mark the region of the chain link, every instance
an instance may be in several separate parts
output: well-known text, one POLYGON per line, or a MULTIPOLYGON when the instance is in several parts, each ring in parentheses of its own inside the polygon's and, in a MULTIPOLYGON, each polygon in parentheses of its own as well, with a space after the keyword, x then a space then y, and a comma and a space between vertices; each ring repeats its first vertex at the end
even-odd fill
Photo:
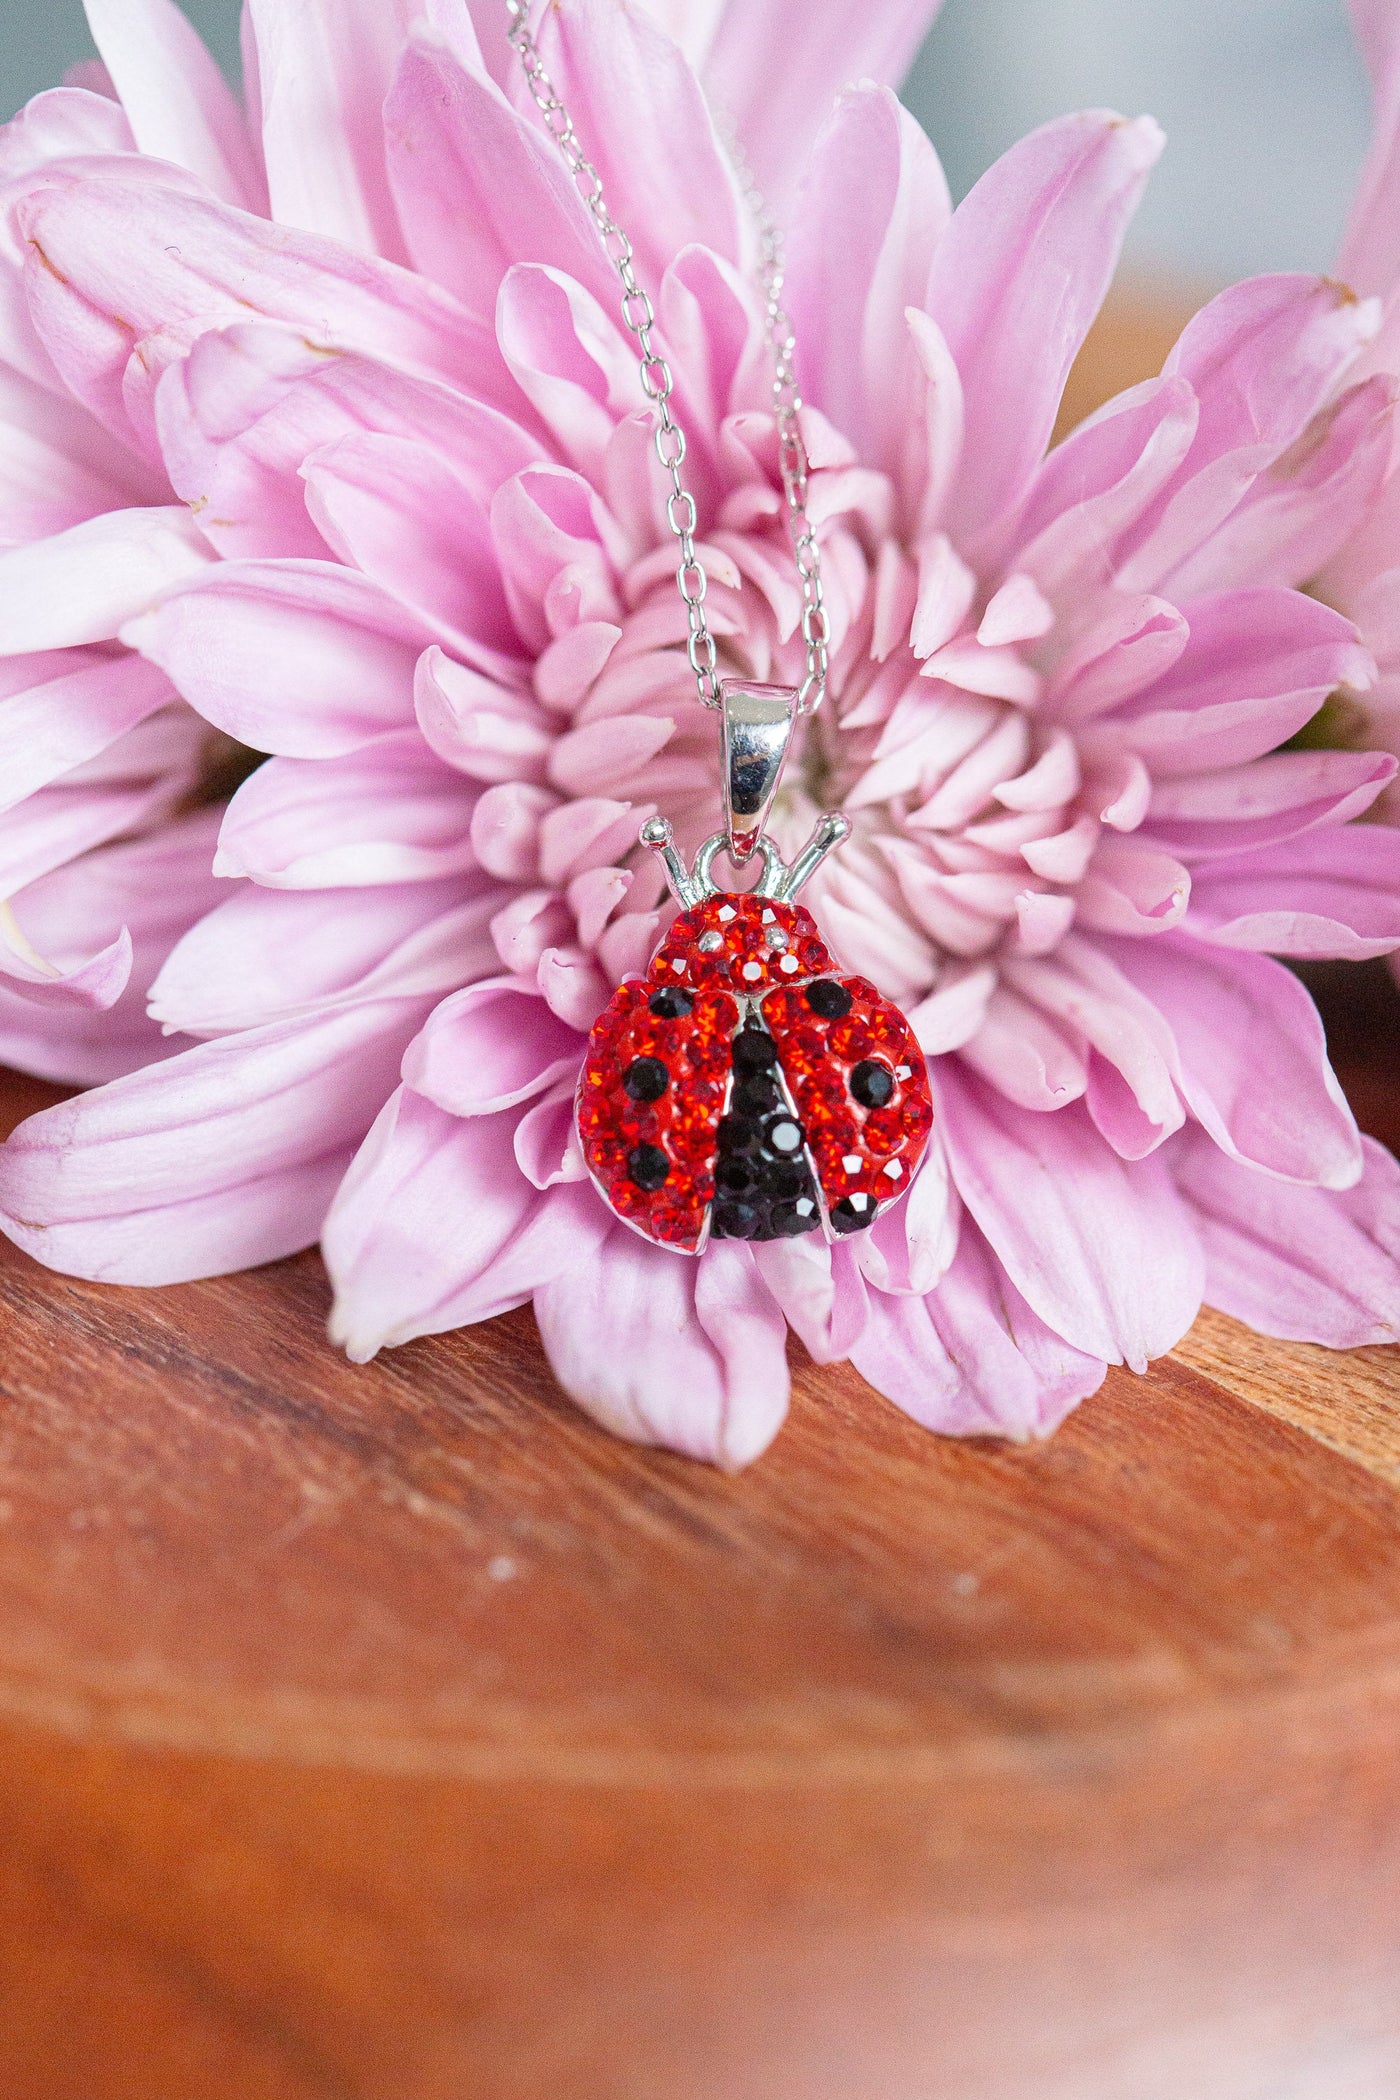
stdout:
POLYGON ((756 276, 764 302, 765 334, 773 365, 772 397, 779 442, 779 463, 790 535, 803 598, 801 628, 806 650, 806 673, 797 704, 800 713, 816 712, 825 696, 829 665, 830 627, 824 599, 820 554, 807 506, 810 466, 800 421, 802 404, 795 371, 796 334, 784 304, 786 267, 783 237, 737 136, 730 134, 725 142, 761 246, 756 276))
MULTIPOLYGON (((621 318, 638 345, 642 388, 656 412, 654 448, 671 485, 666 504, 667 522, 678 543, 677 586, 688 616, 687 656, 702 704, 714 710, 722 706, 717 647, 706 615, 707 574, 695 548, 696 506, 681 473, 687 450, 684 430, 672 413, 673 378, 668 363, 653 346, 654 308, 636 275, 632 242, 611 215, 597 168, 583 150, 567 108, 559 98, 529 26, 530 0, 506 0, 509 40, 520 60, 530 92, 564 159, 622 287, 621 318)), ((741 149, 731 140, 729 150, 760 241, 758 280, 765 307, 765 334, 774 363, 773 397, 785 507, 803 599, 802 626, 807 671, 795 705, 798 713, 813 713, 826 695, 830 637, 817 541, 807 510, 809 463, 800 423, 801 399, 794 372, 795 338, 783 301, 785 268, 782 238, 741 149)))

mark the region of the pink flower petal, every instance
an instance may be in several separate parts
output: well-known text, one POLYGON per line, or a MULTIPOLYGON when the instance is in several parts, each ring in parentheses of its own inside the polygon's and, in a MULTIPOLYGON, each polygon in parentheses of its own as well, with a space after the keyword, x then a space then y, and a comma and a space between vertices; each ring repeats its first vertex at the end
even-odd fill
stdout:
POLYGON ((133 960, 131 936, 125 929, 102 950, 64 970, 47 963, 26 945, 18 946, 13 919, 7 928, 5 915, 0 914, 0 975, 6 990, 28 1003, 48 1007, 76 1007, 102 1013, 115 1004, 128 986, 133 960))
POLYGON ((1371 681, 1370 661, 1349 622, 1324 606, 1289 589, 1236 590, 1194 600, 1190 607, 1191 634, 1185 651, 1167 674, 1116 716, 1112 727, 1145 759, 1155 777, 1203 774, 1238 765, 1272 751, 1310 720, 1329 693, 1342 684, 1362 692, 1371 681))
POLYGON ((276 0, 249 0, 249 19, 256 46, 256 78, 272 217, 282 224, 329 236, 351 248, 400 260, 405 254, 385 169, 382 113, 402 38, 401 10, 386 0, 299 0, 289 7, 276 0))
POLYGON ((854 1248, 847 1242, 828 1247, 818 1236, 812 1235, 793 1240, 778 1240, 755 1246, 752 1251, 755 1267, 788 1322, 816 1363, 827 1364, 848 1359, 864 1328, 868 1293, 854 1248))
POLYGON ((132 175, 89 177, 79 187, 40 190, 20 211, 21 229, 32 250, 26 273, 36 327, 69 386, 108 427, 125 436, 135 426, 143 444, 151 443, 149 398, 138 404, 125 390, 132 343, 151 339, 143 381, 152 392, 165 366, 206 330, 260 317, 302 328, 315 315, 316 340, 327 347, 361 351, 422 367, 456 382, 467 371, 476 394, 510 410, 514 393, 491 334, 428 282, 327 239, 253 219, 200 196, 132 175))
POLYGON ((459 1116, 490 1115, 532 1099, 566 1077, 576 1078, 585 1046, 579 1032, 557 1018, 532 984, 517 978, 493 978, 471 986, 440 1004, 404 1056, 403 1075, 407 1083, 446 1112, 459 1116))
POLYGON ((1129 123, 1107 112, 1088 112, 1047 126, 1013 148, 985 175, 958 209, 935 257, 926 308, 942 329, 964 382, 966 425, 963 464, 949 505, 964 544, 1021 499, 1048 445, 1068 370, 1107 289, 1126 226, 1164 142, 1156 124, 1145 118, 1129 123))
POLYGON ((1321 412, 1288 450, 1266 468, 1225 523, 1172 571, 1166 586, 1178 597, 1189 597, 1201 589, 1247 583, 1302 585, 1315 576, 1373 511, 1387 475, 1394 438, 1395 407, 1400 381, 1377 377, 1353 388, 1321 412))
POLYGON ((561 459, 597 480, 601 479, 609 446, 619 421, 638 407, 638 368, 611 310, 561 272, 517 264, 503 277, 497 307, 497 329, 502 351, 516 380, 557 446, 561 459))
POLYGON ((511 265, 524 258, 555 266, 605 300, 613 297, 613 283, 595 234, 556 147, 533 122, 515 110, 493 82, 419 33, 404 52, 384 111, 388 169, 406 239, 417 268, 452 292, 486 325, 493 325, 498 291, 511 265))
POLYGON ((546 881, 557 879, 541 868, 542 820, 558 807, 558 799, 551 790, 521 782, 505 782, 486 789, 477 804, 472 820, 472 843, 482 867, 502 881, 534 883, 544 871, 546 881))
POLYGON ((1151 380, 1113 399, 1082 423, 1048 454, 1031 483, 1024 506, 1014 522, 1015 560, 1047 590, 1062 590, 1078 577, 1107 575, 1113 548, 1185 460, 1196 432, 1200 412, 1194 391, 1184 378, 1151 380))
POLYGON ((1377 87, 1384 87, 1389 77, 1389 68, 1400 51, 1400 23, 1389 0, 1348 0, 1348 11, 1369 70, 1377 87))
POLYGON ((1270 276, 1249 280, 1219 295, 1191 321, 1167 361, 1166 375, 1183 377, 1193 388, 1201 409, 1195 440, 1181 465, 1120 547, 1119 587, 1151 592, 1203 543, 1237 505, 1261 472, 1298 441, 1316 414, 1332 399, 1342 376, 1375 330, 1377 315, 1343 286, 1318 277, 1270 276))
POLYGON ((935 1295, 888 1297, 873 1291, 867 1323, 851 1359, 866 1380, 926 1427, 947 1434, 1001 1435, 1018 1441, 1050 1435, 1076 1403, 1099 1389, 1107 1364, 1071 1346, 1041 1320, 1015 1288, 975 1227, 963 1231, 956 1259, 935 1295))
POLYGON ((550 889, 519 891, 492 918, 491 931, 501 963, 509 972, 531 978, 554 945, 566 939, 570 928, 570 916, 562 898, 550 889))
POLYGON ((42 1263, 95 1280, 149 1284, 183 1281, 280 1257, 315 1239, 336 1181, 394 1082, 403 1047, 422 1018, 422 1003, 395 1000, 268 1027, 206 1044, 28 1119, 0 1151, 0 1207, 8 1234, 42 1263))
POLYGON ((516 1127, 514 1150, 519 1169, 536 1188, 543 1190, 564 1183, 587 1181, 587 1170, 578 1140, 574 1113, 577 1077, 563 1079, 525 1111, 516 1127))
POLYGON ((371 579, 465 657, 485 669, 508 669, 520 658, 520 648, 494 560, 488 515, 473 493, 427 445, 414 440, 367 432, 345 437, 309 458, 303 469, 309 513, 332 550, 371 579))
POLYGON ((323 556, 329 549, 307 513, 303 463, 344 436, 374 432, 430 445, 442 463, 485 503, 501 481, 539 456, 539 442, 510 417, 422 371, 319 343, 300 330, 261 320, 208 331, 197 338, 187 357, 165 370, 156 391, 156 423, 163 459, 175 490, 192 506, 208 539, 226 556, 323 556))
POLYGON ((922 1048, 931 1057, 959 1049, 976 1032, 985 1017, 988 1001, 997 984, 997 971, 989 965, 966 964, 951 966, 941 974, 935 989, 909 1013, 910 1024, 922 1048))
POLYGON ((820 134, 804 189, 804 208, 794 235, 787 291, 788 305, 794 321, 803 389, 856 448, 863 463, 896 475, 903 464, 922 400, 922 371, 904 319, 906 309, 924 307, 935 247, 949 223, 950 203, 943 171, 925 134, 889 89, 866 84, 843 94, 820 134))
POLYGON ((1174 856, 1143 835, 1124 836, 1102 833, 1091 865, 1078 890, 1076 912, 1078 924, 1101 932, 1156 936, 1179 924, 1187 912, 1191 890, 1191 872, 1174 856))
POLYGON ((93 1086, 160 1059, 170 1049, 145 1011, 149 986, 180 934, 216 901, 218 888, 209 872, 217 821, 216 812, 202 810, 168 823, 148 837, 128 839, 91 851, 23 890, 11 903, 15 922, 30 946, 63 971, 126 931, 133 949, 130 976, 117 1004, 102 1012, 62 1005, 39 1007, 0 986, 0 1061, 52 1080, 93 1086))
POLYGON ((124 623, 153 605, 166 591, 206 569, 213 556, 186 509, 177 507, 113 511, 90 519, 48 539, 0 552, 0 654, 15 654, 100 641, 116 637, 124 623))
POLYGON ((939 1071, 945 1135, 956 1187, 1017 1289, 1050 1328, 1083 1354, 1141 1369, 1180 1340, 1200 1309, 1205 1265, 1196 1233, 1158 1153, 1137 1163, 1124 1163, 1106 1146, 1082 1109, 1072 1106, 1051 1114, 1028 1114, 990 1096, 984 1085, 945 1066, 939 1071))
POLYGON ((199 586, 168 596, 156 611, 128 625, 124 638, 164 671, 207 720, 252 748, 297 757, 334 757, 354 750, 379 735, 411 725, 414 664, 421 644, 414 622, 370 582, 335 564, 287 562, 220 563, 199 586))
POLYGON ((977 631, 977 640, 983 647, 991 648, 1037 640, 1049 632, 1055 622, 1055 614, 1030 575, 1016 572, 999 588, 989 603, 977 631))
POLYGON ((1397 761, 1385 754, 1315 751, 1275 753, 1246 765, 1217 769, 1214 773, 1157 781, 1148 820, 1155 838, 1173 852, 1190 857, 1234 853, 1291 838, 1320 825, 1338 825, 1366 811, 1397 771, 1397 761))
POLYGON ((762 187, 780 206, 786 202, 804 168, 813 128, 824 117, 837 91, 851 81, 878 80, 898 86, 939 8, 940 0, 889 0, 877 7, 852 7, 847 0, 773 0, 764 6, 725 4, 705 60, 705 73, 718 107, 729 112, 762 187))
POLYGON ((189 169, 227 202, 255 211, 267 209, 267 194, 261 166, 234 96, 198 34, 173 0, 85 0, 88 25, 130 122, 138 150, 189 169))
POLYGON ((964 1064, 990 1084, 1008 1102, 1037 1114, 1060 1111, 1085 1093, 1089 1074, 1088 1048, 1077 1029, 1064 1027, 1005 982, 1000 982, 988 1001, 981 1024, 960 1048, 964 1064))
POLYGON ((161 478, 101 427, 78 403, 5 364, 0 364, 0 546, 40 540, 63 532, 99 514, 161 503, 169 492, 161 478))
POLYGON ((548 812, 539 828, 540 872, 546 882, 561 884, 574 875, 592 867, 613 864, 635 845, 642 818, 634 804, 602 797, 574 798, 548 812))
POLYGON ((589 797, 608 787, 622 787, 669 743, 677 727, 672 718, 637 715, 611 718, 569 731, 554 744, 547 767, 552 784, 572 797, 589 797))
POLYGON ((534 672, 535 694, 544 706, 567 713, 579 704, 608 661, 624 630, 608 622, 586 622, 568 631, 549 644, 536 661, 534 672))
POLYGON ((529 697, 453 660, 435 645, 423 654, 415 673, 415 711, 422 738, 443 763, 469 778, 493 785, 519 780, 539 780, 552 744, 548 724, 529 697))
POLYGON ((1195 876, 1188 926, 1213 941, 1233 948, 1308 958, 1338 957, 1360 960, 1400 948, 1400 832, 1377 824, 1316 831, 1248 856, 1205 863, 1195 876))
POLYGON ((215 1035, 323 1013, 331 1006, 387 996, 441 995, 497 966, 486 923, 501 893, 465 894, 461 881, 375 887, 347 899, 343 892, 273 890, 242 883, 202 917, 185 932, 150 987, 150 1009, 153 1019, 190 1035, 215 1035))
MULTIPOLYGON (((1091 942, 1076 936, 1065 940, 1053 957, 1009 961, 1005 974, 1007 983, 1072 1039, 1082 1039, 1121 1077, 1141 1120, 1135 1146, 1125 1157, 1142 1157, 1185 1120, 1175 1084, 1178 1062, 1171 1030, 1157 1008, 1145 970, 1137 975, 1116 960, 1121 954, 1136 955, 1144 944, 1091 942)), ((1093 1113, 1096 1064, 1090 1063, 1090 1106, 1093 1113)), ((1096 1090, 1104 1099, 1101 1081, 1096 1090)))
POLYGON ((677 251, 696 242, 735 262, 740 256, 739 207, 733 179, 699 82, 670 38, 639 10, 620 10, 608 0, 567 0, 544 15, 538 32, 544 59, 592 160, 598 167, 614 218, 627 229, 642 264, 641 281, 656 283, 677 251))
POLYGON ((598 501, 588 483, 570 470, 544 466, 518 474, 499 489, 491 506, 493 548, 517 632, 531 652, 542 650, 552 638, 581 623, 612 622, 619 610, 609 558, 602 543, 598 501))
MULTIPOLYGON (((65 86, 36 95, 9 123, 0 128, 0 178, 8 198, 21 193, 27 183, 69 157, 134 154, 135 144, 126 115, 109 95, 65 86)), ((33 324, 20 273, 23 251, 7 228, 0 238, 0 357, 43 388, 62 391, 51 361, 33 324)))
MULTIPOLYGON (((13 807, 75 766, 82 765, 176 697, 168 681, 155 667, 134 656, 107 657, 95 653, 37 659, 35 685, 14 691, 0 703, 0 810, 13 807), (46 675, 60 664, 64 667, 59 676, 46 675)), ((6 668, 22 674, 23 658, 6 668)))
POLYGON ((8 897, 106 840, 139 832, 145 825, 164 819, 199 783, 204 736, 202 724, 185 709, 165 709, 108 745, 84 767, 28 797, 0 819, 0 897, 8 897))
POLYGON ((1389 0, 1349 0, 1349 10, 1376 89, 1375 123, 1371 144, 1353 202, 1337 264, 1338 276, 1363 294, 1389 295, 1400 277, 1400 246, 1396 236, 1397 210, 1400 206, 1400 157, 1397 153, 1397 126, 1400 122, 1400 101, 1396 94, 1396 58, 1400 53, 1395 14, 1389 0))
POLYGON ((961 1206, 950 1182, 946 1156, 936 1135, 904 1201, 888 1210, 853 1244, 858 1267, 873 1289, 884 1294, 924 1296, 935 1289, 953 1261, 961 1230, 961 1206))
POLYGON ((1102 837, 1097 820, 1088 816, 1081 816, 1065 829, 1042 839, 1032 840, 1021 846, 1020 855, 1032 872, 1050 882, 1072 884, 1080 881, 1100 846, 1102 837))
POLYGON ((455 775, 437 762, 412 732, 383 736, 338 759, 315 761, 273 757, 256 770, 231 799, 223 824, 215 870, 221 877, 246 876, 263 885, 290 889, 350 887, 432 880, 470 870, 477 863, 471 839, 472 796, 455 775))
POLYGON ((1342 1348, 1397 1342, 1400 1330, 1400 1166, 1382 1147, 1363 1137, 1364 1178, 1344 1193, 1287 1184, 1247 1170, 1224 1156, 1204 1133, 1183 1132, 1173 1151, 1173 1165, 1179 1187, 1194 1216, 1207 1258, 1207 1301, 1265 1334, 1342 1348))
POLYGON ((1225 1153, 1275 1176, 1337 1189, 1350 1187, 1360 1174, 1361 1156, 1355 1121, 1328 1063, 1323 1028, 1309 994, 1292 974, 1269 958, 1207 947, 1178 935, 1148 944, 1127 941, 1108 944, 1112 959, 1169 1023, 1176 1044, 1178 1084, 1191 1111, 1225 1153))
POLYGON ((589 1261, 606 1228, 607 1215, 590 1190, 560 1189, 542 1197, 518 1172, 511 1145, 518 1118, 512 1112, 463 1122, 403 1087, 390 1098, 340 1187, 322 1232, 323 1252, 337 1292, 330 1333, 355 1362, 368 1361, 380 1348, 494 1316, 524 1301, 552 1274, 572 1261, 589 1261))
POLYGON ((1083 623, 1053 678, 1051 689, 1056 714, 1061 721, 1084 722, 1107 712, 1165 675, 1179 658, 1188 642, 1190 626, 1180 611, 1163 599, 1105 592, 1083 623))
POLYGON ((596 1256, 565 1268, 534 1295, 541 1337, 560 1382, 576 1401, 615 1433, 641 1443, 662 1444, 733 1471, 761 1455, 787 1414, 789 1383, 785 1350, 786 1322, 757 1273, 750 1250, 738 1243, 723 1243, 695 1263, 656 1248, 618 1223, 596 1256))
POLYGON ((977 579, 944 534, 936 534, 919 547, 917 594, 908 636, 915 656, 923 661, 944 648, 961 628, 976 596, 977 579))

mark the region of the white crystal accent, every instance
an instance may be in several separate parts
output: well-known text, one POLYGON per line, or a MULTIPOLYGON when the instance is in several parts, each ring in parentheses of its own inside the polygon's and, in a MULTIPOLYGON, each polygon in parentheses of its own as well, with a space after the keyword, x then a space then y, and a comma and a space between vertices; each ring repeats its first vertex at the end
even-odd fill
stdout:
POLYGON ((884 1168, 885 1175, 893 1180, 897 1180, 902 1177, 903 1169, 902 1163, 898 1160, 890 1160, 884 1168))
POLYGON ((907 1064, 901 1064, 896 1069, 896 1077, 901 1080, 906 1080, 912 1075, 912 1068, 907 1064))
POLYGON ((795 974, 800 967, 798 958, 789 953, 781 957, 778 967, 781 971, 788 974, 795 974))
POLYGON ((723 946, 722 936, 712 928, 701 935, 697 944, 700 951, 707 954, 715 953, 723 946))
POLYGON ((721 907, 717 915, 718 919, 724 924, 737 917, 735 908, 726 905, 721 907))
POLYGON ((751 982, 756 982, 762 977, 763 973, 762 965, 756 961, 751 960, 743 966, 742 974, 745 980, 751 982))
POLYGON ((860 1171, 863 1161, 859 1155, 851 1154, 843 1157, 841 1163, 845 1172, 852 1175, 860 1171))
POLYGON ((766 943, 770 949, 779 950, 785 949, 788 944, 788 935, 783 929, 775 924, 769 927, 765 937, 766 943))
POLYGON ((770 908, 764 910, 761 916, 761 923, 765 925, 771 925, 775 923, 775 914, 770 908))
POLYGON ((797 1201, 795 1208, 798 1214, 805 1217, 811 1214, 815 1208, 814 1200, 804 1197, 797 1201))

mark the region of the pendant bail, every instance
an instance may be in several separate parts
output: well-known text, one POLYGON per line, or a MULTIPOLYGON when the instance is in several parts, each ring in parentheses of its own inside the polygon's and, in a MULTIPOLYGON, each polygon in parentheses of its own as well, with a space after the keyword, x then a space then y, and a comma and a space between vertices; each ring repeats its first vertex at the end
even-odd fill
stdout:
POLYGON ((726 679, 721 682, 721 777, 728 850, 736 863, 749 859, 763 834, 791 742, 798 700, 796 688, 726 679))

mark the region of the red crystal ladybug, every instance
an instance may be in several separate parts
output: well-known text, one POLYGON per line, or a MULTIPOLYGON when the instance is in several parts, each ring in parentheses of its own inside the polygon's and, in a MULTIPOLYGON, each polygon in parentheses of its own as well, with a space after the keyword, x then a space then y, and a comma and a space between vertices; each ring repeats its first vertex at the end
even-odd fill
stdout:
POLYGON ((833 837, 819 837, 790 871, 770 851, 760 888, 743 895, 708 890, 709 865, 719 841, 709 841, 689 876, 671 848, 669 825, 653 824, 642 837, 661 851, 684 911, 673 921, 644 978, 623 983, 593 1029, 577 1096, 578 1131, 589 1173, 615 1214, 653 1242, 683 1253, 697 1254, 712 1236, 762 1241, 820 1230, 830 1237, 863 1230, 905 1193, 923 1157, 934 1120, 926 1062, 904 1016, 864 978, 839 971, 805 908, 788 901, 791 891, 846 830, 842 819, 833 837))

